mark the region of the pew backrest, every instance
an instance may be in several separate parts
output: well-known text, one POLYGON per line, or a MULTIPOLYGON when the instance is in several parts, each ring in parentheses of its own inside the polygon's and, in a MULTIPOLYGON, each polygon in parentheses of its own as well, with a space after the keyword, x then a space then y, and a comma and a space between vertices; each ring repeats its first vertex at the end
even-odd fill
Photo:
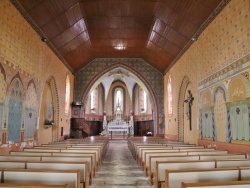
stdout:
POLYGON ((250 167, 239 167, 240 173, 240 179, 241 181, 250 180, 250 167))
POLYGON ((228 181, 224 182, 207 182, 191 183, 186 183, 182 182, 182 187, 180 188, 249 188, 250 186, 250 181, 228 181))
POLYGON ((149 160, 152 155, 152 157, 155 156, 160 156, 158 157, 163 156, 187 156, 187 152, 146 152, 145 155, 145 163, 146 167, 150 167, 150 160, 149 160))
POLYGON ((223 159, 246 159, 246 155, 244 154, 224 154, 220 155, 200 155, 200 160, 211 160, 216 159, 214 160, 223 159))
POLYGON ((68 184, 68 188, 80 188, 80 174, 79 170, 48 170, 28 169, 4 169, 3 174, 3 183, 31 183, 52 184, 68 184))
POLYGON ((156 162, 156 175, 158 175, 157 178, 159 182, 164 182, 165 180, 165 170, 173 170, 190 169, 208 169, 215 168, 215 161, 213 160, 203 161, 197 160, 195 161, 169 161, 165 162, 159 161, 156 162))
POLYGON ((29 169, 36 169, 53 170, 79 170, 80 174, 80 182, 83 183, 87 181, 85 180, 89 180, 87 176, 87 175, 89 172, 88 166, 88 162, 80 162, 82 163, 76 162, 27 162, 26 164, 26 168, 29 169))
POLYGON ((192 155, 188 155, 184 156, 150 156, 149 160, 150 162, 150 172, 153 173, 156 171, 156 161, 190 161, 199 160, 199 156, 198 155, 190 156, 192 155))
POLYGON ((36 183, 32 184, 12 183, 0 183, 0 187, 3 188, 11 188, 9 187, 16 188, 68 188, 68 185, 67 184, 57 185, 40 184, 36 183))
POLYGON ((250 167, 250 160, 248 159, 240 159, 242 160, 235 159, 237 160, 230 159, 232 160, 228 159, 230 160, 216 160, 216 167, 219 168, 234 167, 250 167))
POLYGON ((26 167, 26 161, 0 161, 0 168, 16 168, 25 169, 26 167))
POLYGON ((33 161, 41 161, 41 156, 30 156, 24 155, 26 156, 20 155, 0 155, 0 160, 3 161, 3 160, 8 161, 12 160, 13 161, 28 161, 26 160, 33 161))
POLYGON ((194 182, 217 181, 238 181, 239 179, 239 169, 237 168, 215 168, 211 169, 194 169, 174 170, 166 170, 165 173, 165 188, 180 188, 182 182, 187 182, 185 183, 194 182))
POLYGON ((32 156, 52 156, 52 153, 54 152, 40 152, 36 151, 38 152, 30 151, 12 151, 8 154, 13 155, 17 155, 32 156))
POLYGON ((189 150, 188 155, 223 155, 228 154, 228 151, 222 150, 211 150, 213 151, 209 150, 207 151, 190 151, 189 150))

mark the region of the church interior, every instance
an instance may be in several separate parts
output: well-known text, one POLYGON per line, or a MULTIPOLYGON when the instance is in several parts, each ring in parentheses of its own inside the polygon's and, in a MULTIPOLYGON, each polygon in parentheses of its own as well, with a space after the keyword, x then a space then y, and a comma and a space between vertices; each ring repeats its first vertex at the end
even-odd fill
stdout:
MULTIPOLYGON (((182 143, 240 154, 244 153, 248 159, 250 154, 250 0, 82 0, 0 0, 0 139, 0 155, 8 155, 13 152, 53 143, 87 139, 90 143, 95 139, 103 142, 103 148, 108 148, 107 140, 111 141, 109 147, 116 151, 111 143, 126 147, 127 142, 132 155, 138 141, 163 139, 174 144, 182 143)), ((143 182, 139 187, 148 187, 143 182)))

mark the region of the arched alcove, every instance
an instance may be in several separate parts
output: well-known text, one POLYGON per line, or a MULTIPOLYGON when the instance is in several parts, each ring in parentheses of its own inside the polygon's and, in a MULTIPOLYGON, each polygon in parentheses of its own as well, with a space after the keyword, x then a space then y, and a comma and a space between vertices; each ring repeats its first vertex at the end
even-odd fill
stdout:
POLYGON ((116 75, 117 71, 125 72, 130 75, 128 76, 135 81, 142 88, 146 91, 148 95, 152 102, 152 107, 154 123, 154 132, 155 134, 159 133, 158 119, 159 113, 159 108, 158 103, 155 92, 154 91, 149 83, 145 77, 136 70, 133 68, 125 64, 121 63, 117 63, 112 65, 97 73, 91 80, 87 85, 85 89, 82 93, 81 101, 85 107, 87 102, 89 94, 94 88, 102 82, 102 80, 112 73, 116 75))

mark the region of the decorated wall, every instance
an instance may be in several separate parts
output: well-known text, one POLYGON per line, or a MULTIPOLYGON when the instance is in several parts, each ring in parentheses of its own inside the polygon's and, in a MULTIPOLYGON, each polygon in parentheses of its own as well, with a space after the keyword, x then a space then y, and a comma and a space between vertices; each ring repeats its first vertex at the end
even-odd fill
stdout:
POLYGON ((250 28, 249 19, 250 13, 249 9, 250 5, 249 1, 244 1, 231 0, 227 6, 221 11, 215 19, 211 19, 211 22, 187 51, 167 73, 164 77, 164 105, 166 120, 165 136, 177 140, 180 136, 180 131, 184 130, 183 134, 189 136, 184 136, 185 142, 194 142, 194 136, 197 143, 208 146, 213 146, 224 149, 240 148, 238 144, 249 144, 249 78, 250 35, 249 37, 250 28), (192 106, 192 132, 185 131, 186 126, 185 113, 185 104, 183 103, 186 91, 190 89, 194 98, 192 106), (173 115, 167 114, 167 86, 169 75, 172 76, 173 106, 173 115), (234 145, 226 147, 229 143, 234 145), (182 130, 183 123, 185 127, 182 130))
POLYGON ((46 108, 55 112, 55 127, 53 130, 55 140, 61 139, 61 126, 64 130, 64 134, 69 134, 69 121, 71 113, 65 114, 65 102, 66 80, 66 76, 69 75, 71 84, 70 93, 70 101, 72 101, 73 87, 73 76, 65 66, 53 53, 46 44, 40 38, 8 0, 2 0, 0 3, 0 23, 1 25, 0 34, 0 112, 1 148, 0 153, 6 153, 10 150, 17 150, 26 146, 31 146, 38 143, 38 135, 39 127, 44 126, 45 119, 40 118, 42 98, 46 83, 53 75, 54 83, 52 87, 53 104, 52 108, 46 108))
POLYGON ((87 102, 83 100, 85 95, 88 95, 88 89, 90 85, 92 86, 97 79, 106 71, 111 67, 117 68, 116 65, 120 65, 129 71, 132 71, 140 80, 144 79, 144 83, 149 90, 154 92, 149 94, 154 95, 155 100, 153 103, 157 105, 157 109, 154 109, 154 115, 155 115, 154 119, 157 119, 155 127, 157 133, 164 133, 164 125, 159 126, 158 119, 159 114, 163 115, 163 75, 153 67, 148 64, 147 62, 142 59, 138 58, 97 58, 90 63, 75 74, 74 101, 78 101, 87 102))

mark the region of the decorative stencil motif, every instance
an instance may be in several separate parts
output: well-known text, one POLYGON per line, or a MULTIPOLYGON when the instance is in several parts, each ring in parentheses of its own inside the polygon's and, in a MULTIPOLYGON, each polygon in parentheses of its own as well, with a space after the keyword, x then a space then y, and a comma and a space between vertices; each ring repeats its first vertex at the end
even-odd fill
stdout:
POLYGON ((13 98, 12 97, 9 101, 9 105, 8 106, 9 110, 8 123, 8 138, 7 136, 8 141, 15 142, 20 142, 20 131, 22 123, 22 100, 13 98))
POLYGON ((7 84, 6 83, 4 74, 0 71, 0 105, 2 102, 3 104, 5 99, 6 93, 7 84))
MULTIPOLYGON (((0 127, 0 131, 2 129, 4 125, 3 118, 3 106, 0 102, 0 125, 3 125, 0 127)), ((0 136, 0 140, 2 136, 2 135, 1 133, 0 136)))
POLYGON ((215 124, 217 128, 217 137, 218 141, 225 142, 227 141, 227 136, 226 132, 227 128, 227 109, 226 104, 225 93, 223 89, 222 88, 218 88, 215 93, 214 100, 214 108, 215 120, 215 124))
POLYGON ((201 112, 202 119, 201 130, 201 137, 204 138, 213 138, 213 131, 212 118, 212 114, 211 110, 205 110, 201 112))
POLYGON ((28 84, 28 88, 26 92, 26 108, 29 109, 36 109, 38 105, 37 99, 37 95, 35 85, 33 82, 31 82, 28 84))
POLYGON ((17 78, 13 80, 10 86, 10 97, 8 107, 9 111, 8 116, 8 138, 7 136, 8 141, 15 142, 20 142, 20 130, 23 123, 22 121, 23 97, 23 87, 21 81, 17 78))
POLYGON ((237 140, 242 141, 240 140, 248 141, 250 140, 250 136, 249 131, 250 131, 249 124, 249 117, 248 106, 245 104, 237 104, 239 105, 235 105, 230 108, 230 117, 231 123, 230 121, 231 127, 231 132, 232 140, 237 140))
POLYGON ((36 116, 37 112, 35 110, 31 109, 26 109, 26 114, 25 121, 26 119, 25 127, 24 138, 29 139, 34 138, 34 132, 36 125, 36 116))
POLYGON ((26 112, 25 123, 25 127, 24 138, 29 139, 35 138, 34 137, 34 130, 36 126, 36 120, 37 114, 36 109, 38 105, 37 98, 36 88, 34 83, 33 80, 31 80, 28 85, 28 88, 26 94, 26 112))

